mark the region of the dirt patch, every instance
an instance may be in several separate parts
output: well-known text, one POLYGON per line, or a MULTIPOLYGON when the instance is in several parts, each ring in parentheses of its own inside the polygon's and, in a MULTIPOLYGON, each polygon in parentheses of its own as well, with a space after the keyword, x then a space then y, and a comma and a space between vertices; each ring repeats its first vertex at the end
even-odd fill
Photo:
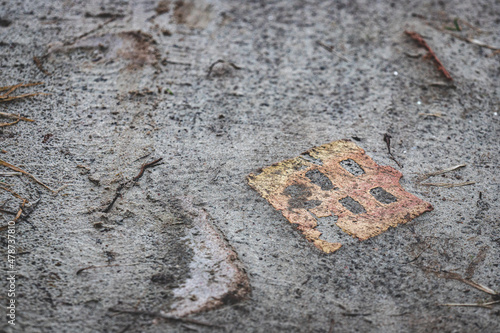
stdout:
POLYGON ((70 45, 62 47, 60 45, 54 44, 49 46, 49 52, 64 53, 79 51, 83 51, 87 53, 89 58, 87 64, 93 66, 109 64, 118 60, 125 60, 127 70, 133 70, 148 66, 153 66, 157 64, 160 57, 160 53, 156 46, 157 43, 151 35, 138 30, 139 31, 127 31, 116 33, 111 33, 95 36, 90 36, 77 41, 70 45))
POLYGON ((170 11, 170 7, 171 3, 169 0, 164 0, 160 1, 155 9, 155 10, 158 16, 159 15, 166 13, 170 11))
POLYGON ((186 1, 180 0, 175 3, 174 12, 174 18, 176 23, 185 25, 192 28, 204 28, 208 25, 212 18, 212 5, 207 4, 203 1, 195 0, 186 1))

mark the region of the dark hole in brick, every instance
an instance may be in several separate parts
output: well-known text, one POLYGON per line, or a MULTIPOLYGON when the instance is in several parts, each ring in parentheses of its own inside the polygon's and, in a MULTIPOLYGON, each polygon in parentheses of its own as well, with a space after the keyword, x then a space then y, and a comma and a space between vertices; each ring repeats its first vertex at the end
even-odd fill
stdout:
POLYGON ((366 211, 362 205, 351 197, 348 196, 338 201, 346 208, 353 213, 356 214, 366 213, 366 211))
POLYGON ((291 197, 288 201, 290 208, 300 208, 311 209, 317 207, 323 202, 319 200, 307 200, 312 194, 309 188, 301 184, 294 184, 287 187, 282 193, 291 197))
POLYGON ((333 184, 328 177, 318 170, 314 169, 309 171, 305 174, 306 177, 310 179, 313 184, 317 185, 322 188, 321 189, 325 191, 330 190, 334 188, 333 184))
POLYGON ((305 153, 301 155, 302 158, 307 161, 317 165, 323 165, 323 162, 319 159, 317 159, 313 157, 308 153, 305 153))
POLYGON ((303 205, 304 207, 302 208, 310 209, 314 208, 320 205, 321 205, 322 201, 318 200, 307 200, 309 201, 305 201, 303 205))
POLYGON ((292 198, 288 200, 288 204, 290 208, 294 209, 302 209, 300 208, 306 209, 310 209, 314 208, 318 206, 323 202, 319 200, 305 200, 307 199, 303 197, 299 197, 297 198, 292 198))
POLYGON ((361 175, 365 173, 363 169, 355 161, 351 159, 347 159, 342 161, 341 160, 340 164, 345 170, 356 176, 357 176, 361 175))
POLYGON ((397 198, 380 187, 378 187, 370 190, 370 194, 377 200, 382 203, 387 204, 389 204, 397 201, 397 198))
POLYGON ((358 240, 346 233, 335 223, 338 221, 338 217, 335 214, 330 216, 317 218, 318 224, 319 225, 315 228, 323 234, 319 238, 332 243, 340 243, 344 245, 350 244, 355 244, 358 240))
POLYGON ((291 197, 301 197, 306 198, 310 196, 311 192, 309 188, 301 184, 295 184, 288 186, 282 193, 291 197))

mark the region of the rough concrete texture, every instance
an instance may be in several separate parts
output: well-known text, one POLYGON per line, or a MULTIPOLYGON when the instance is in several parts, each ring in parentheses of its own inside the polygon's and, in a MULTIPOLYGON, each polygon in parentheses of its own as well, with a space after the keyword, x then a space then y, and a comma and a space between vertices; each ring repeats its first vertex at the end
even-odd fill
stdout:
MULTIPOLYGON (((8 332, 218 332, 221 328, 165 320, 145 315, 111 312, 111 308, 167 313, 177 300, 174 292, 188 281, 197 246, 186 241, 193 223, 177 200, 192 196, 194 206, 204 210, 238 256, 248 277, 252 293, 245 299, 225 298, 222 307, 188 317, 223 327, 229 332, 494 332, 500 330, 500 307, 446 307, 439 304, 488 302, 494 298, 458 280, 444 278, 453 272, 496 290, 500 289, 499 175, 499 55, 433 27, 452 27, 457 16, 464 31, 453 33, 500 47, 500 6, 497 1, 423 1, 419 2, 329 1, 160 1, 33 1, 13 0, 0 3, 1 86, 43 80, 44 86, 24 88, 22 92, 44 91, 51 94, 0 104, 0 110, 36 119, 0 129, 1 159, 23 168, 54 188, 70 185, 56 196, 25 177, 1 177, 18 193, 38 205, 17 226, 17 307, 15 328, 2 321, 1 330, 8 332), (403 172, 402 187, 433 205, 435 210, 362 243, 338 232, 338 228, 319 227, 346 246, 331 255, 324 254, 312 245, 246 183, 246 175, 268 165, 296 156, 312 147, 343 138, 352 139, 378 164, 391 166, 403 172), (416 56, 426 52, 403 31, 420 32, 453 77, 452 87, 433 84, 446 81, 431 60, 416 56), (477 182, 468 186, 448 188, 418 185, 418 175, 464 163, 467 167, 427 180, 436 183, 477 182), (164 164, 147 169, 136 183, 131 182, 143 163, 162 157, 164 164), (392 135, 391 149, 401 168, 389 157, 383 134, 392 135), (33 55, 39 59, 48 76, 34 64, 33 55), (108 212, 103 212, 115 196, 117 200, 108 212), (332 53, 316 42, 333 47, 332 53)), ((3 190, 0 200, 3 210, 16 211, 20 202, 3 190)), ((6 230, 2 234, 2 259, 7 258, 6 230)), ((6 284, 2 284, 1 302, 7 304, 6 284)), ((13 217, 3 214, 3 226, 13 217)))

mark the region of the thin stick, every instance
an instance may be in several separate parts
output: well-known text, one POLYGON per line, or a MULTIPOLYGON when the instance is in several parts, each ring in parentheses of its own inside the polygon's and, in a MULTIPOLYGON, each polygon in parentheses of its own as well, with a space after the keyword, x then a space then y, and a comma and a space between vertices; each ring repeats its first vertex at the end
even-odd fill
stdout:
POLYGON ((420 251, 420 252, 416 257, 411 260, 410 260, 405 263, 402 264, 408 264, 413 262, 417 260, 426 250, 430 248, 430 245, 427 246, 427 247, 420 251))
POLYGON ((448 80, 452 81, 453 79, 440 60, 439 60, 434 52, 426 42, 421 35, 415 32, 409 31, 406 30, 405 33, 418 43, 418 44, 426 49, 427 49, 429 57, 434 60, 434 61, 437 65, 438 71, 440 71, 448 80))
MULTIPOLYGON (((466 270, 464 277, 467 279, 471 279, 473 276, 478 266, 485 260, 487 252, 488 252, 489 248, 490 247, 486 245, 482 247, 481 247, 477 255, 476 256, 470 263, 466 270)), ((481 195, 480 193, 480 197, 481 199, 481 195)))
POLYGON ((475 282, 471 280, 467 280, 462 278, 458 279, 456 279, 471 286, 475 288, 491 295, 497 296, 498 294, 493 290, 485 286, 475 282))
POLYGON ((102 212, 107 213, 111 210, 116 201, 121 195, 121 190, 124 188, 125 184, 121 184, 117 189, 115 193, 115 195, 111 201, 106 208, 103 209, 102 212))
POLYGON ((19 172, 2 172, 1 174, 0 172, 0 176, 7 177, 15 176, 19 176, 23 174, 19 172))
POLYGON ((207 75, 207 79, 209 77, 212 71, 214 66, 220 63, 225 63, 229 65, 235 69, 237 70, 241 70, 243 68, 241 67, 240 67, 231 62, 229 62, 225 60, 220 59, 210 65, 207 75))
MULTIPOLYGON (((0 213, 1 212, 11 215, 14 215, 17 222, 17 219, 21 218, 24 220, 26 220, 36 208, 38 205, 41 199, 40 198, 34 202, 31 203, 30 207, 29 207, 20 213, 19 214, 19 210, 17 213, 2 209, 0 209, 0 213)), ((23 199, 23 203, 21 204, 20 211, 24 208, 26 203, 28 203, 28 199, 23 199)), ((6 225, 0 226, 0 231, 2 231, 8 229, 8 224, 6 225)))
POLYGON ((475 282, 471 280, 465 279, 463 277, 456 273, 446 272, 437 272, 437 275, 442 278, 449 279, 451 279, 459 281, 469 285, 470 286, 484 292, 494 296, 498 296, 499 294, 490 288, 475 282))
POLYGON ((70 42, 67 42, 63 44, 65 45, 71 45, 75 43, 77 41, 93 33, 102 28, 108 24, 112 22, 118 18, 115 16, 100 24, 95 28, 82 34, 83 35, 78 36, 75 38, 70 42))
POLYGON ((397 160, 396 159, 392 154, 390 154, 390 158, 401 168, 403 168, 403 165, 397 160))
POLYGON ((453 171, 454 171, 461 168, 466 167, 466 164, 461 164, 459 165, 458 165, 447 168, 433 172, 427 173, 422 175, 419 179, 419 181, 422 181, 427 179, 433 176, 439 175, 453 171))
MULTIPOLYGON (((453 32, 434 25, 429 22, 426 22, 427 24, 428 25, 435 29, 449 34, 456 38, 467 42, 478 46, 487 48, 495 51, 499 51, 500 47, 498 47, 492 46, 478 40, 474 39, 473 39, 459 35, 453 32)), ((481 29, 474 27, 465 21, 461 19, 460 20, 460 21, 474 30, 481 33, 483 32, 481 29)))
POLYGON ((35 93, 30 93, 14 96, 3 98, 0 97, 0 102, 7 102, 18 99, 24 98, 31 97, 39 95, 48 95, 50 94, 39 92, 35 93))
POLYGON ((3 91, 8 90, 12 88, 14 88, 16 89, 20 87, 27 87, 39 85, 44 84, 44 82, 33 82, 35 83, 19 84, 8 86, 6 86, 0 87, 0 92, 3 91))
POLYGON ((386 133, 385 133, 383 139, 387 146, 388 152, 389 155, 392 160, 401 168, 403 168, 403 166, 393 155, 391 151, 391 149, 390 145, 392 136, 390 134, 386 133))
POLYGON ((20 196, 19 194, 12 190, 7 187, 5 187, 1 185, 0 184, 0 189, 4 190, 10 193, 15 197, 18 199, 22 200, 24 202, 28 202, 28 200, 20 196))
POLYGON ((8 123, 0 123, 0 127, 5 127, 17 124, 20 121, 19 117, 16 121, 8 123))
POLYGON ((20 217, 22 215, 24 206, 25 206, 26 200, 24 200, 21 205, 21 206, 18 211, 18 212, 15 217, 14 220, 15 223, 20 217))
POLYGON ((156 163, 160 162, 163 158, 160 158, 158 159, 148 163, 143 164, 137 176, 133 178, 133 181, 136 181, 142 177, 145 170, 145 169, 157 166, 158 164, 156 163))
POLYGON ((493 52, 489 55, 486 57, 492 57, 496 55, 496 54, 500 54, 500 50, 497 50, 493 52))
POLYGON ((34 55, 33 60, 38 69, 44 74, 48 76, 52 75, 48 71, 44 69, 40 59, 35 56, 34 55))
POLYGON ((36 121, 35 120, 23 117, 13 114, 2 112, 0 112, 0 116, 7 118, 18 119, 25 121, 32 122, 36 121))
POLYGON ((334 50, 335 49, 331 46, 329 46, 320 41, 316 41, 316 44, 320 46, 324 49, 331 53, 335 54, 336 56, 345 61, 349 63, 351 62, 350 60, 338 52, 334 50))
MULTIPOLYGON (((447 88, 451 88, 455 89, 457 87, 453 84, 451 83, 436 81, 432 81, 434 82, 428 82, 427 85, 432 86, 447 88)), ((424 84, 423 86, 425 86, 424 84)))
POLYGON ((78 275, 84 271, 87 270, 101 268, 111 267, 126 266, 134 266, 139 265, 139 263, 136 263, 132 264, 118 264, 104 265, 100 265, 94 266, 94 265, 79 269, 76 273, 76 275, 78 275))
POLYGON ((189 63, 177 61, 170 60, 164 59, 162 62, 166 64, 182 65, 185 66, 192 66, 191 63, 189 63))
POLYGON ((478 46, 487 48, 495 51, 500 50, 500 47, 498 47, 492 46, 478 40, 462 36, 449 31, 445 31, 454 37, 456 38, 478 46))
MULTIPOLYGON (((130 184, 130 180, 126 182, 121 184, 117 189, 115 193, 115 195, 109 204, 102 211, 102 212, 107 213, 111 210, 113 206, 119 197, 121 197, 121 192, 125 187, 126 185, 130 184)), ((135 182, 141 178, 143 176, 145 169, 157 166, 158 164, 163 158, 159 158, 151 162, 143 164, 137 176, 132 179, 133 182, 135 182)))
POLYGON ((334 332, 334 328, 335 320, 333 319, 330 320, 330 325, 328 333, 332 333, 334 332))
POLYGON ((438 304, 442 306, 457 307, 482 307, 490 309, 491 307, 491 305, 498 304, 500 303, 500 301, 490 301, 492 302, 480 303, 454 303, 438 304))
POLYGON ((1 87, 0 90, 1 91, 9 90, 7 92, 1 95, 0 94, 0 98, 5 98, 18 88, 23 86, 23 84, 17 84, 17 85, 1 87))
POLYGON ((167 315, 161 312, 150 312, 146 311, 128 310, 124 309, 110 308, 109 311, 114 312, 129 314, 136 315, 141 315, 161 318, 166 320, 194 324, 202 326, 211 327, 222 327, 220 326, 205 322, 192 319, 173 316, 167 315))
POLYGON ((444 117, 443 116, 443 114, 441 113, 419 113, 420 116, 432 116, 440 118, 444 117))
POLYGON ((455 184, 447 183, 422 183, 419 185, 428 186, 434 186, 447 188, 458 187, 476 184, 477 183, 473 181, 469 181, 467 182, 459 183, 455 184))
POLYGON ((479 28, 474 26, 468 22, 464 20, 459 18, 458 20, 463 23, 463 24, 476 31, 479 33, 483 33, 486 31, 483 31, 483 30, 479 28))
POLYGON ((0 92, 2 91, 9 90, 8 92, 2 95, 0 95, 0 98, 3 98, 9 95, 18 88, 23 87, 28 87, 35 86, 43 84, 43 82, 37 82, 33 83, 29 83, 25 84, 22 83, 14 85, 8 86, 0 87, 0 92))
POLYGON ((57 191, 50 188, 50 187, 46 185, 31 174, 9 163, 5 161, 0 159, 0 165, 4 166, 18 172, 20 172, 25 175, 31 178, 36 182, 52 192, 56 192, 57 191))

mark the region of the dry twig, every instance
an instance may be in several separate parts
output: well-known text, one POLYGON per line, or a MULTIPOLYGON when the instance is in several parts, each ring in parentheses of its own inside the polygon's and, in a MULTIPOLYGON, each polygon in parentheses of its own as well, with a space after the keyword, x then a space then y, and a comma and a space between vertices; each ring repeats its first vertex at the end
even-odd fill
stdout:
POLYGON ((458 184, 444 183, 422 183, 419 185, 428 186, 434 186, 447 188, 458 187, 476 184, 476 182, 472 181, 466 181, 468 182, 456 183, 458 184))
POLYGON ((349 59, 340 53, 334 50, 335 49, 331 46, 329 46, 320 41, 316 41, 316 44, 320 46, 327 51, 334 54, 341 59, 349 63, 351 62, 349 59))
POLYGON ((23 174, 19 172, 1 172, 0 175, 1 176, 5 177, 20 176, 23 174))
MULTIPOLYGON (((437 26, 434 24, 426 20, 425 23, 431 27, 435 29, 449 34, 456 38, 472 44, 490 49, 494 51, 490 56, 500 53, 500 47, 493 46, 485 43, 481 41, 460 35, 453 32, 445 28, 437 26)), ((474 26, 467 22, 462 19, 459 19, 460 22, 472 29, 477 33, 485 33, 481 29, 474 26)), ((421 18, 425 20, 422 16, 421 18)))
POLYGON ((482 303, 455 303, 439 304, 445 306, 457 306, 476 307, 480 307, 491 308, 491 304, 492 305, 500 303, 500 294, 488 287, 480 284, 469 279, 464 279, 461 275, 457 273, 447 272, 439 272, 433 271, 437 276, 443 278, 456 280, 464 283, 470 286, 488 294, 492 296, 493 301, 482 303))
POLYGON ((419 177, 419 182, 423 181, 433 176, 439 175, 453 171, 462 168, 466 166, 466 164, 461 164, 459 165, 458 165, 447 168, 433 172, 428 173, 424 174, 419 177))
POLYGON ((18 115, 2 112, 0 112, 0 117, 11 118, 13 119, 17 119, 30 122, 34 122, 34 120, 33 119, 25 118, 27 117, 22 117, 18 115))
POLYGON ((453 79, 440 60, 439 60, 434 52, 426 42, 421 35, 415 32, 409 31, 405 31, 405 33, 413 39, 421 46, 425 48, 428 52, 427 57, 434 60, 434 61, 437 65, 438 70, 449 80, 452 81, 453 79))
POLYGON ((387 146, 388 152, 391 159, 401 168, 403 168, 403 165, 397 160, 396 159, 393 155, 391 151, 391 149, 390 145, 392 136, 390 134, 386 133, 385 133, 383 139, 387 146))
POLYGON ((237 70, 241 70, 242 68, 231 62, 229 62, 225 60, 220 59, 210 65, 207 75, 207 79, 209 77, 212 72, 214 66, 220 63, 227 64, 231 66, 232 67, 237 70))
POLYGON ((489 248, 490 247, 486 245, 486 246, 481 247, 478 253, 475 258, 471 262, 466 270, 465 274, 465 278, 467 279, 471 279, 480 263, 481 263, 485 260, 487 252, 488 252, 489 248))
POLYGON ((145 170, 145 169, 157 166, 160 161, 162 161, 162 157, 158 159, 148 163, 143 164, 137 176, 133 178, 133 181, 136 181, 142 177, 145 170))
MULTIPOLYGON (((129 185, 131 181, 130 180, 120 184, 115 193, 115 195, 108 205, 102 211, 102 212, 107 213, 110 211, 118 198, 121 197, 121 193, 125 186, 129 185)), ((151 162, 143 164, 137 176, 135 176, 132 180, 134 183, 138 180, 143 176, 145 169, 153 167, 158 166, 160 161, 162 160, 162 157, 151 162)))
POLYGON ((13 170, 21 173, 31 178, 36 182, 50 191, 56 193, 60 190, 54 190, 49 187, 39 180, 34 176, 31 174, 11 164, 5 161, 0 159, 0 165, 4 166, 13 170))
POLYGON ((20 121, 19 117, 16 121, 8 123, 0 123, 0 127, 5 127, 10 126, 16 124, 20 121))
POLYGON ((462 36, 455 33, 448 31, 444 31, 456 38, 478 46, 483 47, 496 51, 500 50, 500 47, 497 47, 489 45, 481 41, 462 36))
POLYGON ((64 45, 71 45, 78 41, 79 40, 86 37, 91 34, 101 29, 108 24, 114 21, 119 17, 116 16, 114 16, 112 17, 101 24, 100 24, 95 28, 88 31, 78 36, 72 40, 64 43, 64 45))
POLYGON ((425 116, 423 117, 431 116, 441 118, 443 117, 443 114, 441 113, 419 113, 419 116, 425 116))
POLYGON ((499 296, 499 294, 490 288, 480 284, 471 280, 465 279, 459 274, 458 273, 446 272, 435 272, 437 276, 443 278, 447 279, 451 279, 459 281, 469 285, 470 286, 484 292, 494 296, 499 296))
POLYGON ((28 200, 20 196, 19 194, 7 187, 5 187, 1 185, 0 184, 0 189, 4 190, 10 193, 15 197, 18 199, 22 200, 24 202, 28 202, 28 200))
POLYGON ((0 102, 6 102, 11 101, 17 99, 35 96, 38 95, 47 95, 49 94, 38 92, 34 93, 30 93, 14 96, 10 96, 10 94, 14 92, 17 89, 23 87, 28 87, 43 84, 43 82, 35 82, 37 83, 18 84, 16 85, 0 87, 0 92, 5 91, 6 91, 4 94, 0 95, 0 102))
POLYGON ((38 69, 44 74, 48 76, 52 75, 46 70, 45 70, 40 59, 35 56, 34 55, 33 60, 38 69))
POLYGON ((453 307, 482 307, 486 308, 491 309, 491 305, 498 304, 500 304, 500 300, 498 301, 494 301, 482 303, 450 303, 440 304, 438 305, 453 307))
POLYGON ((83 271, 93 269, 110 267, 127 266, 134 266, 139 265, 139 263, 136 263, 132 264, 118 264, 100 265, 94 265, 82 268, 77 271, 76 274, 77 275, 81 274, 83 271))

